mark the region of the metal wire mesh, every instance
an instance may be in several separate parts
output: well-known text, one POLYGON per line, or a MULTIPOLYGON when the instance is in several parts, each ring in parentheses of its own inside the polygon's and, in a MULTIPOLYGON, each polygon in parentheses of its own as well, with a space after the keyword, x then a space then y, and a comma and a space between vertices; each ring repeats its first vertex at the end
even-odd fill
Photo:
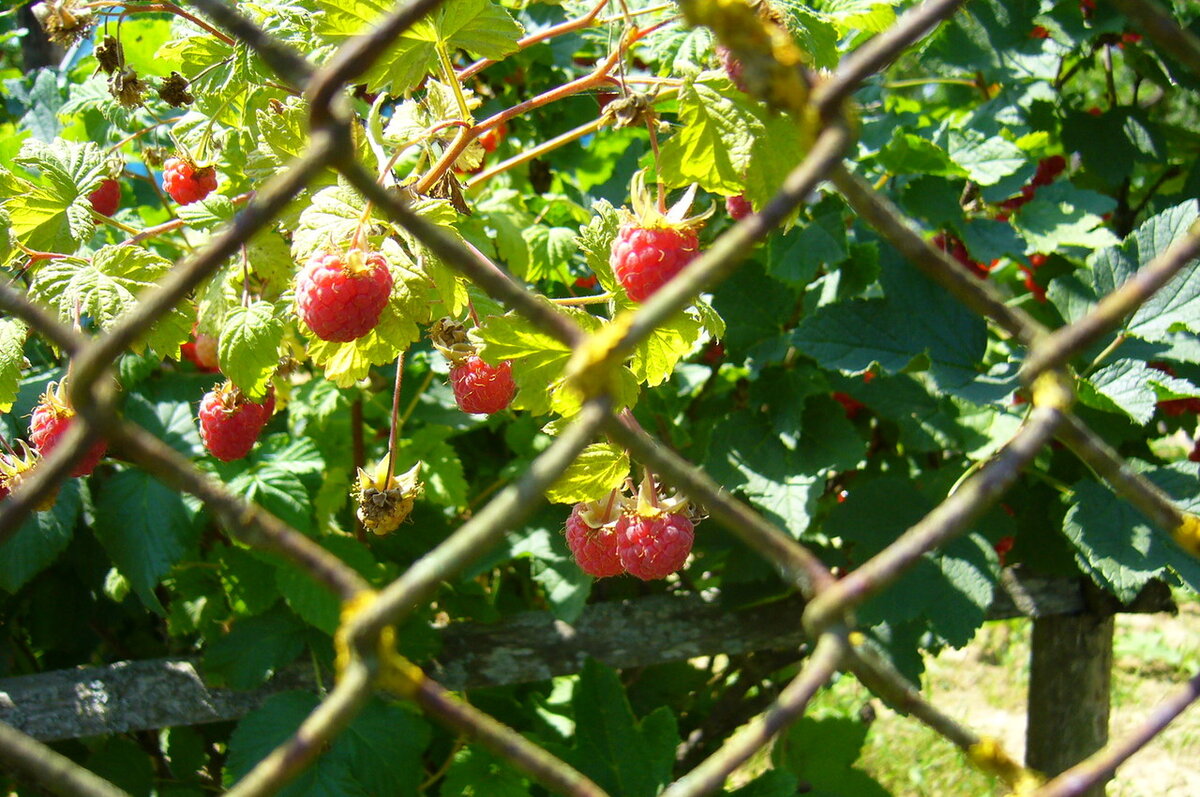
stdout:
MULTIPOLYGON (((410 0, 366 34, 351 40, 319 70, 217 0, 197 0, 195 5, 219 26, 255 50, 289 84, 304 91, 311 106, 309 151, 264 187, 219 236, 168 274, 113 330, 87 341, 10 287, 0 284, 0 307, 24 320, 69 355, 74 366, 70 397, 82 419, 21 489, 7 499, 0 514, 1 541, 67 476, 95 439, 104 437, 163 482, 199 497, 229 530, 250 544, 278 552, 341 599, 345 608, 337 637, 339 681, 291 739, 260 762, 230 793, 240 795, 271 793, 309 765, 377 689, 414 702, 435 720, 472 737, 552 790, 571 795, 602 795, 603 790, 571 766, 449 693, 396 652, 394 627, 431 596, 439 582, 466 567, 516 525, 597 433, 604 431, 670 484, 704 505, 713 518, 770 562, 808 601, 802 624, 815 645, 802 670, 762 715, 663 793, 676 797, 713 792, 739 766, 803 713, 813 694, 839 670, 851 670, 878 695, 907 709, 1022 794, 1073 795, 1101 780, 1198 696, 1200 680, 1194 679, 1133 736, 1116 742, 1045 785, 992 744, 929 705, 853 628, 853 609, 891 585, 924 555, 958 536, 1008 489, 1041 448, 1056 437, 1165 531, 1186 535, 1197 521, 1134 471, 1070 411, 1073 387, 1064 364, 1173 278, 1200 250, 1200 231, 1194 229, 1084 317, 1054 332, 1004 301, 994 288, 924 240, 889 200, 840 165, 851 141, 843 103, 863 80, 886 66, 959 8, 963 0, 930 0, 860 47, 810 93, 806 107, 819 122, 812 148, 769 205, 739 223, 608 338, 596 339, 538 301, 534 294, 418 215, 398 195, 385 191, 351 155, 351 120, 339 101, 339 92, 367 69, 400 33, 439 5, 440 0, 410 0), (578 353, 571 377, 590 391, 580 414, 524 474, 386 588, 375 593, 353 569, 273 515, 236 497, 157 438, 124 418, 109 376, 119 355, 153 322, 200 285, 257 230, 265 226, 324 167, 332 167, 377 207, 470 281, 578 353), (839 580, 814 554, 658 441, 612 411, 605 374, 658 326, 737 268, 744 253, 769 234, 823 181, 829 181, 857 214, 952 295, 1028 348, 1022 380, 1031 389, 1033 408, 1023 428, 984 466, 890 546, 839 580)), ((119 790, 8 726, 0 726, 0 754, 55 788, 77 794, 116 794, 119 790)), ((1181 61, 1200 67, 1200 45, 1147 0, 1121 0, 1116 4, 1181 61)))

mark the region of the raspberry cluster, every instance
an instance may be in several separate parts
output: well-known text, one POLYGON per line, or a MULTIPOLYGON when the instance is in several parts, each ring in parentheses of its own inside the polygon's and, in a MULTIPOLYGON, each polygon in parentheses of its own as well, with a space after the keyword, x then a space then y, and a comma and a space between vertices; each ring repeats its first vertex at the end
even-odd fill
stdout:
POLYGON ((682 568, 691 552, 694 541, 694 524, 687 514, 687 501, 679 498, 665 499, 659 496, 651 477, 647 475, 635 499, 614 489, 605 500, 575 504, 565 524, 566 541, 579 567, 593 577, 602 578, 628 573, 642 580, 663 579, 682 568))

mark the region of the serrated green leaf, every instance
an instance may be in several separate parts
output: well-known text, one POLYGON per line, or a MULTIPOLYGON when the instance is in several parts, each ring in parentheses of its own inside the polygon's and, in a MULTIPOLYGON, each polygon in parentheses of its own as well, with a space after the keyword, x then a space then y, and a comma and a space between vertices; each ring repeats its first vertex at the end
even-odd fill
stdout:
POLYGON ((563 273, 578 248, 578 239, 574 230, 563 227, 547 227, 543 225, 529 227, 521 234, 527 244, 530 257, 529 266, 524 275, 525 280, 532 282, 563 273))
POLYGON ((195 552, 199 534, 192 521, 192 514, 178 491, 163 484, 145 472, 127 469, 107 480, 96 501, 94 531, 120 572, 128 579, 134 591, 148 608, 161 613, 163 608, 154 592, 155 587, 174 565, 195 552))
POLYGON ((611 247, 621 222, 618 211, 606 200, 600 200, 593 205, 594 216, 586 226, 581 227, 578 238, 580 248, 583 252, 589 266, 606 292, 617 292, 619 288, 610 264, 611 247))
POLYGON ((1063 247, 1076 246, 1098 248, 1115 245, 1118 239, 1104 224, 1103 215, 1111 211, 1116 203, 1109 197, 1072 186, 1069 182, 1059 181, 1038 191, 1034 199, 1020 209, 1012 218, 1013 225, 1028 243, 1030 252, 1054 252, 1063 247))
POLYGON ((897 127, 892 129, 892 138, 877 155, 878 162, 888 171, 895 174, 913 174, 952 177, 965 176, 965 169, 953 162, 944 150, 931 141, 897 127))
POLYGON ((573 703, 576 725, 575 744, 569 760, 608 793, 632 797, 653 797, 671 779, 675 748, 679 741, 675 720, 669 708, 662 706, 639 722, 635 717, 616 672, 590 658, 584 665, 574 695, 573 703))
MULTIPOLYGON (((1200 562, 1182 550, 1170 537, 1167 531, 1153 527, 1137 509, 1096 482, 1086 481, 1074 485, 1071 504, 1063 523, 1063 532, 1076 550, 1076 562, 1098 585, 1111 591, 1123 602, 1130 602, 1149 581, 1171 571, 1177 574, 1194 590, 1200 585, 1200 562)), ((1165 468, 1136 467, 1188 511, 1194 512, 1200 509, 1200 498, 1197 494, 1197 464, 1182 463, 1165 468)))
POLYGON ((233 689, 244 690, 256 688, 266 682, 278 669, 294 660, 305 649, 306 625, 284 607, 278 605, 273 609, 262 614, 237 620, 226 635, 211 642, 204 656, 204 668, 206 673, 217 676, 221 682, 233 689))
POLYGON ((622 448, 606 443, 595 443, 587 446, 562 475, 546 492, 547 499, 555 503, 573 503, 600 499, 622 484, 629 473, 630 466, 628 454, 622 448))
POLYGON ((226 479, 229 490, 247 500, 258 504, 302 532, 314 531, 312 504, 310 493, 298 476, 289 469, 272 464, 252 464, 248 467, 243 463, 231 463, 221 467, 225 470, 240 469, 237 475, 226 479))
MULTIPOLYGON (((438 71, 438 48, 450 53, 462 48, 476 57, 498 59, 517 51, 517 44, 524 32, 507 11, 489 0, 455 0, 415 23, 400 35, 379 61, 367 72, 366 81, 370 91, 385 89, 391 94, 401 95, 415 88, 426 76, 438 71)), ((322 13, 317 22, 317 33, 326 43, 339 44, 376 25, 381 18, 393 10, 391 6, 377 0, 355 0, 348 2, 316 1, 322 13)))
POLYGON ((859 30, 877 33, 890 28, 896 18, 892 0, 839 0, 826 0, 820 4, 821 14, 832 20, 843 30, 859 30))
MULTIPOLYGON (((32 286, 33 298, 54 308, 64 323, 73 323, 78 316, 86 316, 101 329, 110 329, 121 316, 133 309, 142 293, 154 286, 174 266, 170 260, 135 246, 105 246, 95 252, 90 262, 69 258, 49 261, 39 267, 32 286)), ((158 318, 133 347, 139 353, 146 344, 160 357, 178 357, 179 346, 190 337, 193 316, 186 300, 158 318)))
MULTIPOLYGON (((340 620, 341 601, 322 584, 318 584, 311 576, 290 563, 280 563, 276 573, 276 586, 290 608, 306 622, 331 636, 337 628, 340 620)), ((366 578, 370 578, 377 566, 374 555, 364 545, 353 538, 341 536, 325 536, 318 539, 318 543, 366 578)))
POLYGON ((718 91, 716 82, 711 84, 685 80, 678 99, 681 129, 661 146, 658 162, 661 176, 668 185, 680 187, 695 183, 708 191, 728 196, 740 195, 745 191, 746 175, 755 138, 765 133, 764 109, 746 96, 734 97, 732 86, 726 79, 727 92, 718 91))
POLYGON ((456 752, 443 780, 442 787, 443 792, 464 797, 529 797, 531 783, 508 763, 497 758, 483 748, 467 746, 456 752))
POLYGON ((11 410, 18 391, 24 359, 24 346, 28 332, 25 323, 18 319, 0 319, 0 413, 5 413, 11 410))
POLYGON ((273 304, 262 301, 254 301, 248 307, 236 306, 226 314, 219 339, 218 357, 221 371, 255 402, 265 397, 268 384, 278 366, 279 352, 285 329, 284 321, 277 316, 273 304))
POLYGON ((963 128, 949 130, 947 151, 951 160, 965 171, 972 180, 983 186, 994 184, 1004 177, 1015 172, 1026 163, 1026 156, 1017 146, 997 136, 988 136, 976 130, 963 128))
POLYGON ((53 196, 71 200, 81 196, 85 197, 97 188, 108 175, 108 164, 105 156, 98 146, 91 142, 66 141, 56 137, 50 144, 33 138, 25 141, 15 161, 40 172, 41 182, 53 196))
POLYGON ((524 409, 536 415, 549 412, 551 408, 549 387, 559 380, 572 354, 570 346, 539 330, 521 316, 513 314, 502 316, 488 316, 477 330, 482 344, 478 354, 491 365, 507 359, 513 363, 513 378, 519 389, 511 406, 515 409, 524 409))
POLYGON ((32 578, 52 563, 71 541, 82 510, 81 482, 77 479, 71 479, 64 483, 51 511, 33 513, 3 545, 3 554, 0 558, 0 588, 13 595, 32 578))
POLYGON ((552 614, 558 619, 568 623, 574 623, 582 612, 591 591, 592 578, 580 569, 568 547, 560 526, 556 525, 552 529, 539 527, 508 535, 509 555, 515 558, 524 557, 531 559, 530 568, 531 576, 543 589, 552 614))
POLYGON ((869 775, 853 767, 865 743, 868 725, 849 717, 827 716, 823 717, 804 717, 792 726, 776 745, 771 754, 776 767, 798 777, 814 794, 831 795, 853 795, 864 797, 886 797, 891 793, 869 775))
POLYGON ((165 400, 152 401, 146 396, 134 392, 126 398, 124 409, 126 419, 140 426, 189 459, 201 456, 204 450, 196 426, 193 407, 189 402, 165 400))
POLYGON ((1097 391, 1111 400, 1113 404, 1129 415, 1136 423, 1145 424, 1153 416, 1158 397, 1149 381, 1163 374, 1138 361, 1123 359, 1101 368, 1091 375, 1088 380, 1097 391))
MULTIPOLYGON (((333 742, 330 748, 290 784, 277 793, 283 797, 366 797, 370 795, 415 795, 424 775, 420 756, 429 743, 431 734, 428 724, 408 709, 374 699, 367 703, 350 724, 333 742)), ((319 702, 318 696, 304 692, 285 692, 274 695, 240 721, 230 738, 226 785, 231 785, 294 733, 319 702)))

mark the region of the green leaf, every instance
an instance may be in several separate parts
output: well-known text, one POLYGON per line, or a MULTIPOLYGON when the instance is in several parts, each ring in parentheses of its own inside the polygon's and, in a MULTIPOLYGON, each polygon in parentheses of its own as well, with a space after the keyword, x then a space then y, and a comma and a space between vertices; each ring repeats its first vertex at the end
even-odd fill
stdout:
POLYGON ((127 397, 124 408, 126 419, 140 426, 189 459, 202 456, 204 449, 197 429, 192 405, 183 401, 152 401, 146 396, 135 393, 127 397))
POLYGON ((17 395, 24 359, 24 345, 28 332, 25 323, 17 319, 0 319, 0 414, 9 412, 17 395))
MULTIPOLYGON (((431 733, 427 723, 406 708, 372 699, 333 742, 332 746, 290 784, 277 793, 283 797, 368 797, 372 795, 415 795, 424 776, 421 755, 430 741, 431 733)), ((251 768, 291 736, 320 701, 316 695, 293 691, 274 695, 240 721, 229 740, 229 758, 225 774, 227 786, 244 776, 251 768)))
POLYGON ((26 519, 11 538, 4 543, 0 557, 0 588, 13 595, 34 576, 51 564, 70 542, 82 510, 81 482, 77 479, 69 479, 61 488, 53 508, 47 512, 36 512, 26 519))
MULTIPOLYGON (((1073 486, 1072 500, 1063 523, 1064 533, 1075 549, 1077 563, 1099 586, 1112 592, 1123 602, 1131 601, 1150 580, 1174 572, 1194 590, 1200 587, 1200 562, 1181 549, 1170 537, 1167 531, 1156 528, 1131 504, 1096 482, 1084 481, 1073 486)), ((1135 463, 1134 467, 1165 491, 1187 511, 1196 512, 1200 507, 1200 497, 1197 493, 1198 466, 1190 462, 1157 469, 1135 463)))
POLYGON ((1146 424, 1153 416, 1158 397, 1150 382, 1165 376, 1162 372, 1150 368, 1140 361, 1122 359, 1098 370, 1087 379, 1091 386, 1139 424, 1146 424))
POLYGON ((526 229, 522 235, 527 244, 531 262, 525 272, 524 277, 527 281, 534 282, 557 274, 561 274, 578 249, 577 236, 573 229, 562 227, 547 227, 540 224, 526 229))
POLYGON ((629 367, 638 381, 650 387, 658 386, 669 379, 679 361, 694 349, 702 333, 701 321, 692 312, 682 312, 656 327, 653 332, 636 345, 629 367))
POLYGON ((580 248, 584 254, 588 265, 605 291, 617 293, 620 289, 610 264, 611 247, 620 225, 620 214, 606 199, 593 204, 594 216, 586 226, 581 227, 578 238, 580 248))
MULTIPOLYGON (((169 260, 138 247, 109 245, 96 251, 90 262, 69 258, 50 261, 39 267, 32 288, 34 298, 55 308, 61 320, 70 325, 78 315, 88 316, 100 329, 109 329, 136 305, 141 294, 155 285, 175 265, 169 260)), ((180 344, 189 339, 194 316, 185 301, 158 318, 133 347, 139 353, 146 344, 160 357, 178 357, 180 344)))
POLYGON ((552 502, 572 504, 584 501, 599 500, 621 485, 629 474, 630 465, 628 454, 622 448, 606 443, 594 443, 587 446, 562 475, 546 492, 546 498, 552 502))
POLYGON ((444 506, 461 509, 467 506, 469 489, 462 462, 455 448, 446 440, 453 430, 440 426, 427 426, 414 433, 411 438, 401 441, 397 451, 394 471, 403 474, 418 462, 422 463, 420 478, 424 484, 424 499, 444 506))
POLYGON ((820 4, 821 14, 834 21, 842 31, 851 30, 859 30, 877 33, 890 28, 895 19, 894 2, 890 0, 826 0, 820 4))
POLYGON ((227 472, 238 471, 236 476, 225 478, 229 490, 249 501, 257 504, 302 532, 314 532, 312 499, 309 492, 297 474, 286 467, 267 463, 261 464, 254 463, 247 467, 244 461, 220 466, 220 470, 227 472))
POLYGON ((219 339, 218 355, 221 371, 253 400, 258 401, 265 397, 268 384, 279 364, 279 350, 285 330, 284 321, 277 316, 271 302, 253 301, 248 307, 234 307, 226 313, 219 339))
MULTIPOLYGON (((341 604, 338 598, 323 585, 318 583, 308 574, 288 562, 281 562, 276 572, 276 586, 290 608, 304 621, 330 635, 336 630, 340 620, 341 604)), ((375 558, 364 545, 351 537, 337 536, 327 536, 317 539, 318 543, 368 579, 376 568, 375 558)))
POLYGON ((513 768, 511 764, 496 757, 481 747, 464 747, 456 752, 446 773, 441 787, 442 793, 457 795, 461 797, 529 797, 531 786, 530 781, 513 768))
POLYGON ((163 484, 148 474, 138 470, 125 470, 115 475, 106 482, 96 501, 94 530, 121 574, 128 578, 132 588, 146 606, 158 612, 164 612, 153 589, 175 564, 194 554, 198 536, 189 511, 180 492, 163 484))
POLYGON ((809 790, 816 794, 833 795, 854 795, 858 797, 886 797, 891 793, 866 773, 853 768, 853 763, 859 758, 870 726, 854 718, 833 716, 815 717, 805 716, 793 725, 777 743, 772 752, 772 759, 776 767, 791 773, 810 786, 809 790))
POLYGON ((494 365, 505 359, 513 362, 512 374, 518 390, 512 405, 513 409, 524 409, 536 415, 548 413, 551 409, 551 388, 560 378, 573 352, 570 346, 539 330, 521 316, 512 314, 503 316, 488 316, 477 331, 482 344, 478 354, 486 361, 494 365))
POLYGON ((1113 199, 1103 195, 1075 187, 1066 181, 1059 181, 1039 189, 1034 199, 1022 207, 1011 219, 1013 226, 1029 244, 1029 252, 1052 253, 1063 247, 1074 246, 1097 248, 1114 245, 1117 241, 1116 236, 1106 227, 1102 217, 1116 207, 1113 199))
POLYGON ((584 665, 574 695, 573 703, 576 726, 575 743, 568 760, 607 792, 625 797, 654 797, 672 778, 675 749, 679 742, 675 719, 668 706, 660 707, 639 722, 634 715, 616 672, 589 658, 584 665))
POLYGON ((56 137, 51 144, 32 138, 24 143, 15 161, 40 172, 42 184, 55 196, 73 199, 80 196, 85 197, 96 189, 108 175, 107 159, 98 146, 91 142, 66 141, 56 137))
MULTIPOLYGON (((370 91, 385 89, 393 95, 403 94, 417 87, 425 76, 438 70, 438 49, 451 53, 461 48, 477 58, 499 59, 516 51, 524 30, 505 9, 489 0, 457 0, 441 6, 434 13, 419 20, 400 35, 365 76, 370 91)), ((350 2, 316 1, 322 14, 317 23, 317 33, 326 43, 339 44, 378 24, 383 16, 394 11, 391 5, 375 0, 354 0, 350 2)))
POLYGON ((233 689, 244 690, 256 688, 264 683, 281 667, 293 661, 304 649, 307 626, 281 605, 267 612, 237 621, 226 635, 210 643, 204 657, 204 669, 208 674, 217 676, 221 682, 233 689))
POLYGON ((241 547, 229 547, 219 550, 219 576, 233 612, 243 615, 251 615, 260 613, 271 607, 279 597, 274 582, 274 566, 241 547))
POLYGON ((660 175, 669 186, 680 187, 695 183, 710 192, 728 196, 745 195, 760 208, 777 190, 783 179, 807 152, 807 145, 798 126, 787 116, 774 114, 735 88, 723 75, 704 82, 685 80, 678 100, 681 129, 662 145, 658 161, 660 175))
POLYGON ((539 527, 508 536, 509 555, 514 558, 529 558, 531 576, 543 589, 552 614, 558 619, 568 623, 576 622, 583 610, 591 590, 592 578, 580 569, 567 545, 560 526, 556 524, 552 529, 539 527))
POLYGON ((951 160, 965 171, 972 181, 984 186, 995 184, 1002 178, 1015 172, 1025 164, 1026 156, 1017 146, 997 136, 989 136, 976 130, 963 128, 950 130, 948 138, 948 154, 951 160))
POLYGON ((956 164, 944 150, 931 141, 912 133, 904 132, 899 126, 892 130, 892 138, 877 155, 878 162, 889 172, 896 174, 913 174, 952 177, 965 176, 965 169, 956 164))

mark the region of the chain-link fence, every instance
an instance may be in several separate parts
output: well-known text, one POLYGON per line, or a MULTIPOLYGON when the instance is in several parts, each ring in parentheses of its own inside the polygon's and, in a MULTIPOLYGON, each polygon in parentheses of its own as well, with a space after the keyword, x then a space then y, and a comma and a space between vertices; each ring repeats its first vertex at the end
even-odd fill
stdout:
MULTIPOLYGON (((966 752, 976 765, 1004 779, 1015 792, 1042 795, 1079 794, 1103 780, 1200 694, 1200 675, 1151 715, 1143 727, 1045 783, 997 746, 928 704, 854 628, 854 608, 890 587, 925 555, 961 535, 1007 490, 1043 447, 1056 438, 1185 549, 1200 555, 1200 520, 1180 508, 1123 460, 1071 412, 1074 386, 1066 362, 1111 330, 1200 253, 1200 229, 1194 228, 1076 322, 1054 331, 1005 301, 994 287, 927 242, 886 197, 841 165, 853 138, 845 102, 864 80, 885 67, 958 9, 963 0, 929 0, 849 55, 835 72, 818 81, 801 67, 786 65, 793 88, 775 102, 812 126, 812 147, 771 202, 736 225, 631 316, 593 337, 416 212, 398 194, 385 190, 351 154, 352 122, 340 95, 411 25, 438 7, 441 0, 413 0, 402 5, 369 32, 348 42, 319 70, 218 0, 198 0, 193 4, 218 26, 254 49, 285 83, 303 91, 311 108, 311 144, 305 154, 263 188, 220 235, 182 262, 110 331, 88 341, 8 285, 0 285, 0 306, 26 322, 71 357, 70 399, 83 419, 23 485, 4 501, 0 522, 2 541, 62 482, 96 439, 104 438, 163 482, 200 498, 227 529, 249 544, 279 553, 343 601, 342 621, 336 636, 338 682, 291 738, 259 763, 229 792, 238 795, 270 794, 306 768, 378 690, 415 703, 426 715, 485 746, 553 791, 577 796, 605 793, 582 773, 445 689, 395 651, 395 627, 432 596, 441 581, 467 567, 521 521, 596 434, 605 432, 669 484, 699 502, 718 523, 764 557, 806 601, 800 624, 812 645, 802 669, 762 714, 664 792, 672 797, 709 793, 799 716, 816 693, 839 670, 851 671, 879 697, 908 711, 966 752), (587 396, 581 412, 519 479, 503 489, 461 527, 384 589, 374 592, 355 570, 265 510, 236 497, 162 441, 124 418, 110 377, 115 361, 150 324, 190 294, 252 235, 269 223, 324 167, 333 167, 370 202, 479 288, 575 351, 568 377, 587 396), (933 280, 1027 349, 1021 380, 1031 391, 1033 409, 1017 434, 932 511, 877 555, 838 579, 811 551, 610 407, 611 373, 654 329, 737 269, 746 252, 777 228, 824 181, 829 181, 856 213, 933 280)), ((124 792, 7 725, 0 725, 0 758, 60 793, 105 796, 124 792)), ((1117 5, 1163 49, 1200 72, 1200 44, 1148 0, 1118 0, 1117 5)), ((684 12, 734 48, 739 47, 737 3, 683 2, 684 12)))

